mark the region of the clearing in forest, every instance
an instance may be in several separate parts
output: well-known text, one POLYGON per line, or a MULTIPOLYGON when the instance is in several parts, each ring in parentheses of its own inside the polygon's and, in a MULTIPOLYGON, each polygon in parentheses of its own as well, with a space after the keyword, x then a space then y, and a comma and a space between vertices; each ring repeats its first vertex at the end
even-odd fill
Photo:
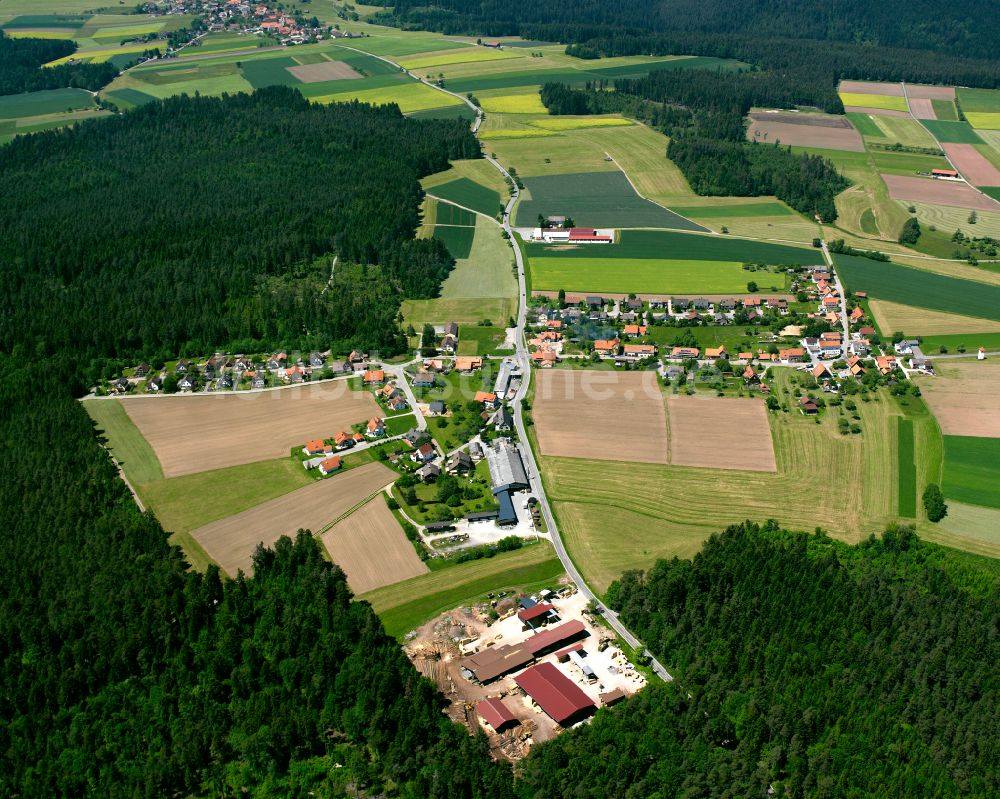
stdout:
POLYGON ((332 527, 320 537, 331 558, 346 574, 349 586, 355 593, 359 594, 427 573, 429 569, 421 560, 382 497, 377 497, 332 527))
POLYGON ((602 460, 666 464, 668 459, 668 436, 662 393, 654 372, 614 372, 558 369, 538 372, 532 414, 540 451, 544 455, 602 460))
POLYGON ((293 538, 299 529, 306 529, 316 533, 392 482, 397 475, 380 463, 371 463, 315 483, 231 516, 195 529, 191 534, 210 557, 232 577, 240 570, 250 573, 253 553, 259 543, 270 548, 283 534, 293 538))
POLYGON ((679 395, 668 397, 667 404, 670 433, 670 462, 674 465, 771 472, 777 471, 768 417, 763 401, 758 399, 726 398, 679 395))
POLYGON ((369 391, 352 391, 345 381, 328 381, 313 385, 255 392, 138 397, 120 400, 129 416, 153 448, 167 478, 257 461, 286 457, 293 446, 313 439, 330 437, 380 412, 369 391))
POLYGON ((779 141, 783 144, 835 149, 860 152, 864 150, 862 138, 845 117, 820 114, 806 114, 767 111, 750 113, 747 134, 748 140, 772 143, 779 141))

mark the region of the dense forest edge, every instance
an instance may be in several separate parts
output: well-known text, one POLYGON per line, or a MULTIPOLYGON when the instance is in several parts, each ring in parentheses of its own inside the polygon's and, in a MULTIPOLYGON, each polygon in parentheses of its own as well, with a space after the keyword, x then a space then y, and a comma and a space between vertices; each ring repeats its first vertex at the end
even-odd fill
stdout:
POLYGON ((71 40, 28 38, 11 38, 0 29, 0 95, 6 95, 62 88, 79 88, 94 92, 111 82, 120 72, 110 61, 97 64, 83 63, 67 63, 52 67, 42 67, 46 63, 72 55, 77 50, 77 43, 71 40))

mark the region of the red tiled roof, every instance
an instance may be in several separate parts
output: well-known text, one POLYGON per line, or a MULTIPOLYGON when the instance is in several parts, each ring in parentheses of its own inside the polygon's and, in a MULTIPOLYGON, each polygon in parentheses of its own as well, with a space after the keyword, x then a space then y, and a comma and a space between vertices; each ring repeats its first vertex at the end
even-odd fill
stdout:
POLYGON ((531 653, 536 656, 546 650, 572 640, 586 632, 583 622, 579 619, 575 619, 532 636, 523 643, 531 653))
POLYGON ((549 603, 540 603, 528 608, 518 611, 517 616, 522 622, 526 622, 547 614, 555 608, 549 603))
POLYGON ((515 682, 551 717, 558 723, 562 723, 583 712, 595 708, 594 704, 581 689, 566 677, 557 667, 550 663, 542 663, 527 670, 515 678, 515 682))
POLYGON ((478 703, 476 707, 476 711, 479 716, 497 732, 509 724, 516 724, 517 720, 503 702, 500 698, 488 698, 478 703))

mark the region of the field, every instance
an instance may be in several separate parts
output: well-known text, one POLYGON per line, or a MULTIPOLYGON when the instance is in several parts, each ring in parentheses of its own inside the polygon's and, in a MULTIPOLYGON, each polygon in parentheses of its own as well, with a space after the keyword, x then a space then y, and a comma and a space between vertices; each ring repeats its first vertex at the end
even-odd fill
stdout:
MULTIPOLYGON (((880 329, 888 333, 901 331, 910 336, 935 336, 964 334, 970 345, 976 340, 976 333, 1000 332, 1000 322, 918 308, 887 301, 873 299, 868 303, 880 329)), ((928 354, 934 354, 935 350, 927 350, 928 354)))
POLYGON ((540 451, 542 455, 615 461, 666 464, 668 457, 668 433, 662 393, 653 372, 627 372, 549 370, 538 372, 532 412, 540 451))
POLYGON ((240 570, 250 573, 253 553, 259 543, 271 547, 283 534, 293 538, 299 529, 307 529, 316 534, 390 483, 396 475, 380 463, 372 463, 312 484, 275 499, 195 529, 191 534, 210 557, 232 577, 240 570))
POLYGON ((529 94, 505 94, 493 96, 483 96, 479 98, 481 107, 488 113, 525 114, 547 114, 547 109, 542 103, 536 91, 529 94))
POLYGON ((329 437, 379 412, 371 393, 351 391, 344 380, 308 386, 240 394, 201 395, 127 398, 121 401, 126 411, 157 454, 167 478, 256 461, 285 457, 293 446, 317 438, 329 437))
POLYGON ((921 122, 940 143, 956 143, 981 144, 982 140, 967 122, 936 120, 925 120, 921 122))
POLYGON ((427 573, 427 567, 421 560, 382 497, 377 497, 332 527, 320 537, 331 558, 346 574, 349 586, 354 593, 359 594, 427 573))
POLYGON ((512 552, 498 554, 494 558, 477 560, 455 565, 363 594, 360 599, 370 602, 390 635, 400 638, 423 623, 448 610, 485 599, 488 592, 520 590, 528 593, 546 587, 555 588, 564 569, 548 543, 540 542, 512 552))
POLYGON ((985 438, 945 435, 944 440, 944 480, 942 489, 946 497, 960 502, 1000 509, 1000 438, 985 438))
POLYGON ((427 188, 427 192, 440 199, 449 201, 461 206, 478 212, 493 218, 500 210, 502 205, 500 195, 494 190, 465 177, 460 177, 452 181, 427 188))
POLYGON ((456 261, 460 259, 468 259, 472 248, 475 229, 471 227, 437 225, 434 229, 434 237, 444 242, 449 252, 456 261))
POLYGON ((965 114, 967 120, 975 129, 995 130, 1000 129, 1000 112, 973 112, 965 114))
POLYGON ((756 399, 739 399, 680 395, 667 398, 667 414, 670 442, 670 463, 674 465, 769 472, 776 472, 776 466, 767 413, 763 401, 756 399))
POLYGON ((910 112, 918 119, 937 119, 937 115, 935 110, 934 101, 927 99, 910 98, 909 101, 910 112))
POLYGON ((433 203, 434 209, 434 224, 448 226, 457 226, 476 227, 477 217, 475 213, 443 201, 439 202, 429 197, 428 202, 433 203))
POLYGON ((853 128, 848 120, 841 116, 770 112, 754 112, 749 115, 750 121, 747 130, 747 139, 773 143, 779 141, 784 144, 836 149, 860 152, 864 150, 864 144, 857 130, 853 128))
POLYGON ((314 479, 297 460, 285 458, 245 464, 142 484, 137 490, 145 504, 154 512, 167 532, 184 535, 201 526, 245 510, 313 483, 314 479))
POLYGON ((577 226, 628 228, 654 227, 687 230, 704 230, 700 226, 671 212, 638 195, 623 172, 596 172, 588 173, 524 177, 526 191, 517 206, 517 223, 522 226, 535 226, 538 215, 562 215, 571 217, 577 226))
POLYGON ((834 259, 848 288, 853 291, 866 291, 871 297, 901 304, 968 316, 1000 321, 1000 286, 978 283, 968 280, 953 278, 888 262, 880 262, 853 256, 835 255, 834 259))
POLYGON ((95 422, 99 432, 107 438, 107 445, 131 483, 135 486, 163 479, 164 475, 156 453, 131 420, 119 401, 112 399, 103 399, 84 402, 83 407, 95 422))
POLYGON ((958 121, 957 109, 953 101, 949 100, 940 100, 932 99, 931 102, 936 119, 950 121, 958 121))
MULTIPOLYGON (((593 587, 601 592, 626 569, 650 567, 658 557, 693 556, 708 536, 745 519, 775 519, 791 528, 812 530, 819 526, 832 535, 854 543, 897 516, 897 407, 884 393, 876 401, 858 404, 863 435, 846 437, 838 434, 832 413, 818 424, 794 411, 769 416, 777 469, 776 473, 637 463, 616 463, 612 469, 606 461, 544 456, 540 468, 569 552, 593 587), (809 475, 822 481, 823 491, 809 490, 809 475)), ((776 369, 779 383, 788 380, 788 369, 776 369)), ((780 388, 779 394, 785 402, 795 401, 780 388)))
POLYGON ((877 82, 857 81, 844 80, 839 84, 838 89, 839 93, 892 96, 897 97, 904 97, 904 92, 903 87, 901 83, 886 82, 882 83, 877 82))
POLYGON ((934 139, 920 123, 910 118, 901 118, 881 116, 875 116, 873 119, 885 139, 894 142, 898 142, 904 146, 930 148, 937 147, 934 139))
POLYGON ((409 70, 417 71, 431 67, 436 67, 459 63, 477 63, 491 61, 524 58, 522 54, 490 48, 480 47, 462 47, 458 48, 451 48, 446 51, 398 59, 397 63, 409 70))
POLYGON ((310 97, 315 102, 345 102, 353 100, 374 105, 393 104, 398 105, 402 113, 406 113, 461 104, 462 101, 423 84, 415 82, 398 83, 380 88, 350 90, 310 97))
POLYGON ((934 362, 937 376, 919 378, 918 382, 927 404, 933 412, 944 436, 962 436, 1000 438, 1000 361, 992 360, 981 362, 973 358, 934 362))
POLYGON ((842 101, 845 106, 857 107, 869 109, 885 110, 907 112, 908 108, 905 98, 896 96, 873 94, 849 93, 841 91, 840 96, 842 101))
POLYGON ((741 218, 750 218, 795 216, 795 212, 779 201, 770 201, 766 199, 756 202, 746 202, 741 199, 737 199, 731 204, 724 204, 705 206, 679 206, 675 205, 671 207, 674 212, 684 216, 696 217, 707 220, 741 218))
POLYGON ((958 228, 967 234, 978 236, 987 235, 1000 238, 1000 212, 978 212, 978 219, 975 225, 968 224, 969 211, 949 206, 916 202, 911 201, 904 205, 913 204, 917 209, 917 216, 922 226, 928 227, 934 225, 942 232, 949 236, 958 228))
POLYGON ((82 89, 65 88, 3 96, 0 96, 0 119, 13 119, 21 117, 32 117, 94 107, 94 102, 90 93, 82 89))
POLYGON ((709 260, 766 264, 794 264, 813 265, 823 263, 822 253, 815 249, 719 236, 712 236, 666 231, 625 230, 621 234, 618 242, 610 245, 566 245, 528 244, 526 250, 531 259, 554 257, 570 259, 595 257, 594 248, 598 246, 601 258, 684 260, 709 260))
POLYGON ((916 518, 916 469, 914 457, 914 425, 913 420, 897 416, 898 430, 898 502, 899 516, 907 518, 916 518))
POLYGON ((956 93, 962 108, 963 112, 983 113, 1000 112, 1000 90, 959 88, 956 93))
POLYGON ((961 347, 967 352, 973 353, 977 351, 979 347, 983 347, 988 351, 1000 351, 1000 331, 994 329, 993 332, 976 332, 968 333, 936 334, 922 337, 922 349, 929 354, 937 354, 943 345, 951 353, 958 352, 961 347))
MULTIPOLYGON (((594 258, 532 257, 530 263, 533 291, 557 291, 561 289, 576 292, 606 294, 737 293, 746 291, 747 282, 758 274, 744 271, 740 262, 630 259, 624 258, 603 258, 595 254, 594 258)), ((592 245, 591 250, 606 250, 615 245, 592 245)), ((779 275, 780 289, 785 287, 784 277, 779 275)), ((768 277, 761 278, 765 286, 768 277)))
POLYGON ((896 200, 907 200, 935 204, 942 204, 971 210, 1000 211, 1000 205, 964 183, 960 182, 917 177, 883 174, 882 178, 889 190, 890 196, 896 200))
MULTIPOLYGON (((976 145, 968 144, 955 144, 949 143, 942 146, 952 162, 966 180, 976 186, 1000 186, 1000 171, 980 152, 976 149, 976 145)), ((1000 205, 993 207, 1000 211, 1000 205)))
POLYGON ((610 127, 617 127, 630 126, 635 124, 632 120, 615 117, 581 117, 559 116, 557 117, 549 117, 532 121, 530 125, 549 131, 561 131, 610 127))
POLYGON ((929 155, 881 150, 873 150, 868 153, 870 162, 880 173, 888 174, 912 176, 919 172, 929 172, 935 168, 951 169, 949 162, 942 156, 929 155))

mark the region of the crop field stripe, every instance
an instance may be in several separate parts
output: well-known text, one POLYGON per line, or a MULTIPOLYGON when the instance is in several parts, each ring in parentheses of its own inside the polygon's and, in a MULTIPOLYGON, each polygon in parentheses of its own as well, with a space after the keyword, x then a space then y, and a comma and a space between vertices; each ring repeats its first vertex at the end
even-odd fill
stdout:
POLYGON ((0 119, 7 119, 34 116, 92 107, 94 103, 93 97, 84 89, 64 88, 3 96, 0 96, 0 119))
MULTIPOLYGON (((642 293, 647 294, 694 293, 738 293, 746 290, 748 272, 744 271, 741 262, 679 260, 603 259, 598 255, 592 258, 531 258, 533 289, 541 291, 555 291, 560 290, 594 293, 642 293)), ((599 248, 607 249, 608 245, 603 245, 599 248)))
POLYGON ((993 320, 1000 320, 1000 287, 942 275, 889 262, 880 262, 855 256, 835 255, 835 262, 848 288, 853 291, 866 291, 870 296, 902 304, 993 320))
POLYGON ((154 450, 128 415, 119 401, 111 399, 102 399, 83 402, 84 408, 107 439, 107 445, 129 479, 137 488, 146 483, 163 480, 164 474, 159 460, 154 450))
POLYGON ((978 136, 972 126, 968 122, 940 120, 922 120, 922 123, 940 143, 957 143, 984 144, 983 140, 978 136))
POLYGON ((883 95, 850 93, 841 92, 840 97, 844 105, 858 107, 908 112, 908 106, 905 97, 883 95))
POLYGON ((530 243, 526 245, 527 254, 533 259, 537 257, 588 258, 595 257, 594 247, 600 247, 600 258, 621 258, 735 261, 756 263, 817 265, 823 263, 822 253, 817 249, 764 242, 752 240, 669 231, 627 230, 621 233, 619 241, 614 244, 571 247, 530 243))
POLYGON ((579 118, 558 116, 560 117, 551 117, 530 121, 532 126, 551 131, 559 131, 605 127, 622 127, 636 124, 631 120, 620 118, 603 118, 599 117, 579 118))
POLYGON ((434 236, 445 244, 452 257, 457 260, 469 257, 472 247, 475 228, 466 226, 448 226, 436 225, 434 231, 434 236))
POLYGON ((102 95, 116 102, 123 102, 127 104, 131 107, 137 107, 148 103, 157 101, 157 98, 140 90, 129 88, 124 88, 108 92, 102 95))
POLYGON ((969 123, 976 129, 1000 130, 1000 112, 966 112, 965 115, 969 123))
POLYGON ((898 509, 900 517, 911 518, 916 518, 916 469, 914 455, 914 434, 913 421, 899 416, 897 420, 898 440, 898 480, 899 490, 898 509))
POLYGON ((243 61, 241 69, 243 75, 255 89, 275 85, 296 86, 303 83, 286 68, 299 66, 292 58, 287 57, 243 61))
POLYGON ((957 88, 957 97, 964 112, 1000 112, 1000 90, 957 88))
POLYGON ((764 202, 760 203, 722 204, 699 206, 687 206, 671 205, 670 210, 685 217, 695 217, 705 219, 744 217, 748 218, 780 216, 794 216, 794 212, 781 202, 764 202))
POLYGON ((499 193, 467 178, 463 177, 428 189, 427 192, 440 199, 452 202, 463 207, 472 209, 491 217, 495 216, 501 208, 501 199, 499 193))
POLYGON ((885 134, 868 114, 856 112, 849 112, 845 115, 862 136, 876 138, 884 138, 885 134))
POLYGON ((452 225, 474 227, 476 223, 476 215, 464 208, 461 208, 451 203, 442 201, 440 202, 435 202, 436 208, 435 224, 446 225, 452 225))
POLYGON ((944 440, 944 478, 943 491, 946 497, 960 502, 1000 509, 1000 439, 945 435, 944 440))

